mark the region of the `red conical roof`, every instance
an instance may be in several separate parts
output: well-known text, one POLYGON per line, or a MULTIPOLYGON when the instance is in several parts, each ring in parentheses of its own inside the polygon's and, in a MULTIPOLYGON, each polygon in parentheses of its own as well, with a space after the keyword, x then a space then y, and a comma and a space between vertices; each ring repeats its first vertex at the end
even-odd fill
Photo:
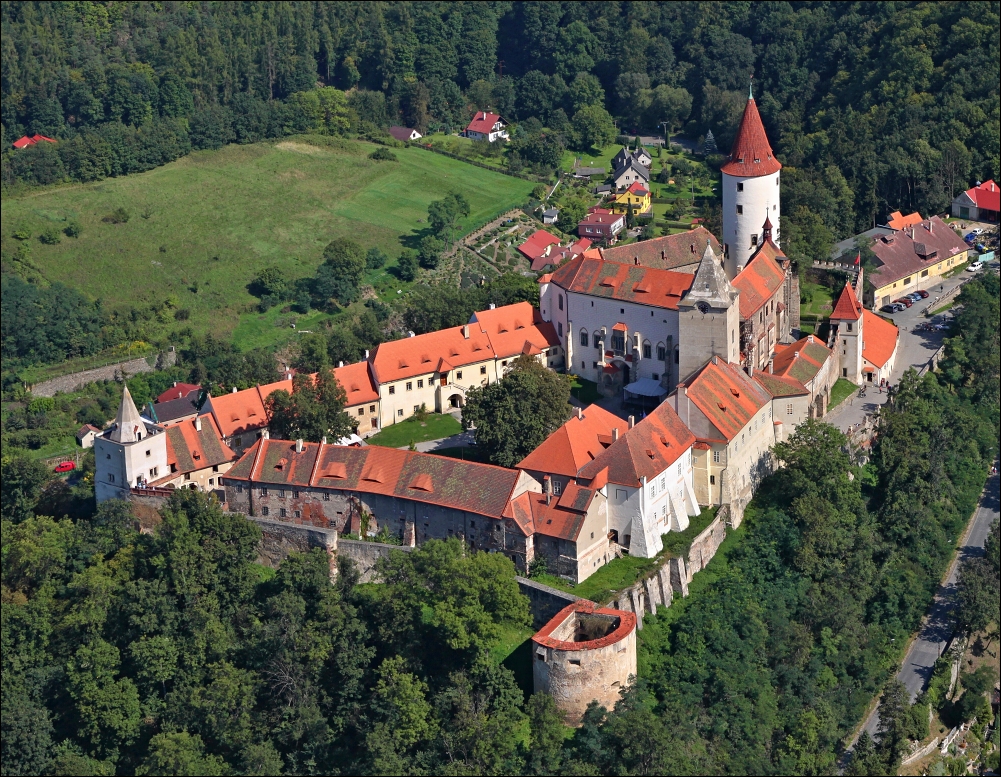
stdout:
POLYGON ((857 320, 861 317, 863 309, 857 298, 851 283, 847 283, 839 297, 835 306, 830 316, 831 320, 857 320))
POLYGON ((750 177, 769 175, 779 171, 782 166, 774 156, 766 135, 755 101, 751 98, 747 102, 738 132, 731 149, 730 159, 722 168, 722 172, 733 176, 750 177))

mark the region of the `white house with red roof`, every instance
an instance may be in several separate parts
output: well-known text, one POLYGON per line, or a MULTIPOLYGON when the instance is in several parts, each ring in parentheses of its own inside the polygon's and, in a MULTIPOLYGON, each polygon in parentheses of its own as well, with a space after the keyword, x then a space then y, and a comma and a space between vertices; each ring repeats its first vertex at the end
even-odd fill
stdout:
POLYGON ((466 137, 476 140, 486 140, 491 143, 499 139, 508 140, 509 135, 506 129, 508 123, 498 114, 482 111, 477 111, 463 133, 466 137))
POLYGON ((995 223, 999 222, 999 210, 1001 210, 1001 188, 992 180, 988 180, 973 187, 963 192, 955 198, 952 204, 952 215, 959 218, 995 223))
POLYGON ((780 171, 782 166, 774 156, 766 135, 753 95, 749 94, 742 119, 727 162, 722 166, 722 206, 723 238, 727 276, 732 279, 746 266, 761 242, 761 226, 767 216, 773 226, 773 241, 780 246, 780 171))
MULTIPOLYGON (((859 301, 853 284, 848 281, 841 293, 830 316, 831 329, 828 345, 840 362, 840 376, 858 385, 890 380, 895 363, 899 340, 899 331, 896 326, 863 307, 859 301)), ((861 285, 863 274, 860 270, 855 286, 861 285)))

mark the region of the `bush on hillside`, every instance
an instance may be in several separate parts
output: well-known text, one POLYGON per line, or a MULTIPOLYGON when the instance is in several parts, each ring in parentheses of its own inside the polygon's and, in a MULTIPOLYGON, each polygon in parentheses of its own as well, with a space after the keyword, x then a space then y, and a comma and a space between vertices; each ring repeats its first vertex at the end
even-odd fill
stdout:
POLYGON ((119 207, 102 218, 102 222, 114 224, 119 224, 126 223, 129 221, 131 214, 123 207, 119 207))
POLYGON ((384 147, 381 147, 369 154, 369 158, 376 161, 390 161, 395 162, 399 161, 397 156, 390 150, 384 147))

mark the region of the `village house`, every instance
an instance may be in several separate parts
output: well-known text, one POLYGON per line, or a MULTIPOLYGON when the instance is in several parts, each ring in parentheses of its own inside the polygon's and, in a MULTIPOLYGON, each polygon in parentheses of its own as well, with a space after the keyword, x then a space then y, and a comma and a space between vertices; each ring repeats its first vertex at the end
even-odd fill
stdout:
POLYGON ((593 206, 588 209, 588 213, 578 224, 578 235, 597 241, 603 240, 610 242, 614 241, 616 237, 625 227, 625 217, 620 214, 614 214, 610 209, 593 206))
POLYGON ((871 307, 880 307, 903 295, 922 289, 929 289, 939 283, 942 275, 968 260, 968 248, 960 236, 936 215, 888 235, 881 235, 872 242, 871 249, 879 265, 869 274, 864 293, 865 303, 871 307))
POLYGON ((46 142, 54 144, 59 141, 36 133, 31 136, 26 135, 13 142, 13 148, 20 150, 37 144, 42 142, 46 142))
POLYGON ((509 135, 506 129, 507 123, 497 114, 481 111, 477 111, 463 133, 466 137, 476 140, 486 140, 491 143, 499 139, 508 140, 509 135))
POLYGON ((651 192, 644 183, 638 181, 633 183, 624 191, 612 198, 612 212, 625 214, 631 205, 635 216, 651 212, 651 192))
POLYGON ((652 163, 652 157, 643 146, 639 146, 634 152, 624 145, 616 154, 612 159, 612 169, 618 169, 633 161, 646 168, 650 167, 652 163))
POLYGON ((518 250, 530 263, 532 271, 539 272, 550 266, 555 267, 582 254, 590 248, 592 242, 586 238, 582 238, 565 247, 561 245, 560 239, 545 230, 538 230, 527 238, 525 242, 518 246, 518 250))
POLYGON ((616 168, 612 175, 611 181, 615 188, 619 190, 625 189, 635 182, 639 182, 644 185, 648 184, 651 176, 649 168, 642 165, 634 159, 631 159, 620 167, 616 168))
POLYGON ((952 203, 952 213, 954 217, 976 221, 998 223, 1001 206, 1001 189, 992 179, 973 187, 959 194, 952 203))
POLYGON ((391 126, 389 129, 389 134, 395 139, 402 142, 407 142, 419 139, 424 136, 415 129, 398 126, 391 126))
POLYGON ((84 424, 78 431, 76 435, 77 444, 84 449, 93 447, 95 436, 101 433, 101 429, 91 424, 84 424))
POLYGON ((642 241, 600 249, 603 260, 629 264, 637 264, 652 268, 694 274, 701 260, 703 249, 707 244, 711 246, 716 256, 722 256, 722 247, 714 235, 704 227, 700 226, 689 231, 642 241))
POLYGON ((559 212, 557 208, 553 207, 542 211, 542 220, 545 225, 551 225, 557 223, 559 216, 559 212))
MULTIPOLYGON (((776 348, 773 359, 769 363, 767 373, 795 380, 805 388, 809 395, 808 417, 813 418, 821 418, 826 414, 830 400, 830 392, 838 378, 838 359, 834 358, 832 351, 826 347, 811 334, 804 337, 794 343, 780 346, 776 348)), ((763 379, 765 375, 758 375, 763 379)))

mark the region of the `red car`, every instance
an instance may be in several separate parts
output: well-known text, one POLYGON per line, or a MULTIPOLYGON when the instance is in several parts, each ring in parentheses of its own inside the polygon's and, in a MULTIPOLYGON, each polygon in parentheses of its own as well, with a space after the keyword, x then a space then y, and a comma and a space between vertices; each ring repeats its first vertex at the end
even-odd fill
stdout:
POLYGON ((907 298, 900 298, 893 301, 896 303, 903 304, 908 308, 913 305, 913 301, 907 298))
POLYGON ((916 293, 920 295, 922 299, 927 299, 929 296, 929 292, 924 290, 918 290, 916 293))
POLYGON ((72 461, 65 461, 58 464, 53 470, 57 473, 64 473, 69 472, 75 469, 77 465, 72 461))

